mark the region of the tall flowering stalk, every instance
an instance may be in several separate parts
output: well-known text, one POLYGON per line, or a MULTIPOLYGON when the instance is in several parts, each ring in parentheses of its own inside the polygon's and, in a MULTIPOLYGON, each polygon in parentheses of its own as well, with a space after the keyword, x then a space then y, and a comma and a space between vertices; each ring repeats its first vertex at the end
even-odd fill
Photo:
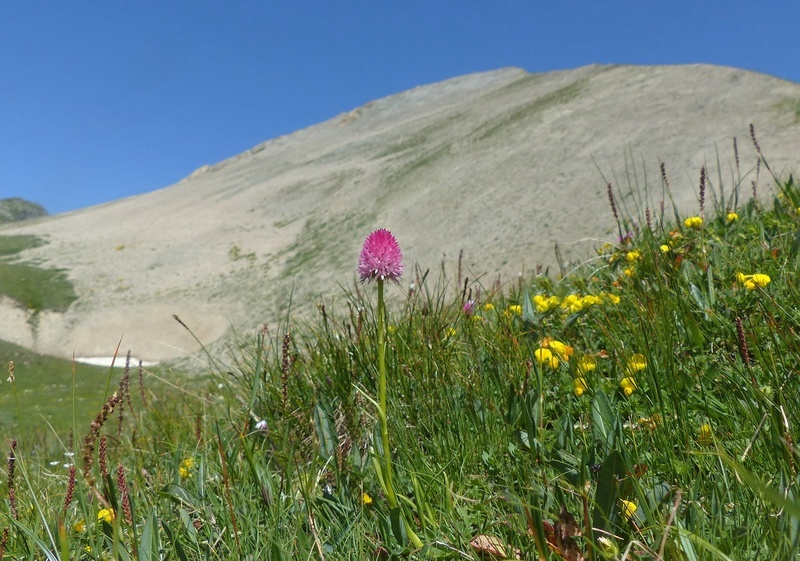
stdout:
POLYGON ((362 283, 377 281, 378 291, 377 316, 379 395, 381 435, 385 464, 384 479, 390 508, 396 508, 397 501, 392 482, 391 455, 389 445, 387 411, 387 380, 385 358, 386 339, 384 289, 384 281, 388 279, 397 282, 403 273, 402 253, 395 237, 387 229, 380 229, 371 233, 365 241, 359 256, 358 272, 362 283))
MULTIPOLYGON (((358 271, 361 282, 377 282, 378 293, 377 308, 377 332, 379 387, 379 417, 381 428, 381 441, 384 458, 384 467, 382 475, 390 508, 395 509, 398 505, 397 498, 393 486, 393 474, 388 429, 387 398, 387 380, 385 356, 386 348, 386 332, 384 290, 384 284, 386 280, 398 282, 403 272, 402 253, 395 237, 387 229, 377 229, 366 238, 359 256, 358 271)), ((406 520, 405 525, 408 534, 415 546, 421 547, 422 543, 413 532, 406 520)))

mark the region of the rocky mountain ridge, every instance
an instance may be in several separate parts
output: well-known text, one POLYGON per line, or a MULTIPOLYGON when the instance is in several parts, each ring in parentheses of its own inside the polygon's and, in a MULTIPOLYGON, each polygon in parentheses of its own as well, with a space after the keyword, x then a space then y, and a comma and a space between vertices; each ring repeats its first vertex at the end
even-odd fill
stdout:
MULTIPOLYGON (((315 126, 265 142, 227 160, 198 169, 180 183, 146 194, 1 229, 0 235, 33 234, 49 243, 26 251, 20 258, 69 271, 78 299, 65 313, 40 312, 33 327, 27 312, 6 301, 0 305, 0 338, 58 356, 101 356, 111 354, 118 341, 146 360, 165 360, 197 353, 197 341, 171 318, 175 313, 207 344, 263 324, 276 325, 289 304, 307 310, 319 295, 342 294, 338 286, 352 281, 360 243, 373 228, 386 227, 395 233, 410 264, 437 270, 443 259, 452 266, 463 248, 465 273, 490 285, 498 272, 504 279, 530 273, 538 265, 555 268, 554 243, 568 261, 586 258, 600 241, 616 237, 606 195, 606 182, 614 183, 619 201, 635 214, 635 205, 657 209, 664 198, 658 165, 665 162, 675 203, 686 212, 697 207, 696 189, 700 166, 706 164, 714 190, 721 176, 728 191, 738 179, 746 186, 741 197, 748 198, 756 157, 749 138, 749 124, 754 123, 761 147, 775 172, 798 169, 800 85, 753 72, 705 65, 640 67, 595 65, 566 71, 532 74, 512 68, 460 77, 377 100, 315 126), (732 139, 738 138, 739 171, 733 160, 732 139)), ((762 173, 759 184, 765 193, 771 181, 762 173)))

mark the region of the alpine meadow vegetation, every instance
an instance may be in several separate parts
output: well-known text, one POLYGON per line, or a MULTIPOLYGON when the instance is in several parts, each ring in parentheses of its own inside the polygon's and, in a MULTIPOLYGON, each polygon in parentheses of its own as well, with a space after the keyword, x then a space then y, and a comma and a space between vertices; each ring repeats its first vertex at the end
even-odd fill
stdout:
MULTIPOLYGON (((612 184, 607 191, 619 238, 597 248, 597 254, 563 276, 533 275, 502 285, 402 264, 402 241, 383 229, 370 233, 352 266, 360 281, 320 300, 310 316, 293 315, 230 342, 228 354, 209 355, 208 372, 179 388, 160 383, 148 369, 130 365, 118 381, 110 371, 108 387, 90 422, 76 417, 71 431, 55 431, 48 445, 30 442, 23 428, 5 443, 5 483, 0 486, 0 559, 160 560, 353 559, 707 560, 792 558, 800 552, 799 452, 794 440, 800 420, 800 306, 800 189, 793 178, 774 175, 752 136, 760 158, 751 169, 741 169, 737 152, 729 173, 700 171, 698 206, 690 217, 671 207, 668 176, 662 164, 662 198, 655 207, 623 213, 612 184)), ((13 392, 21 372, 12 366, 0 392, 13 392)), ((64 395, 65 407, 77 397, 64 395)))

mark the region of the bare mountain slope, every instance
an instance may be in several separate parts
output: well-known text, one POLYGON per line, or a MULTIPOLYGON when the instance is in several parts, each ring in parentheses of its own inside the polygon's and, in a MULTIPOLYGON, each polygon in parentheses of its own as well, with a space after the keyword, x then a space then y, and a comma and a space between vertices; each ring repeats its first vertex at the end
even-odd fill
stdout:
POLYGON ((0 337, 54 355, 108 356, 124 332, 122 347, 145 359, 164 360, 196 351, 197 344, 170 316, 176 312, 205 343, 219 339, 233 328, 249 330, 266 321, 274 324, 293 287, 295 302, 306 302, 315 294, 334 291, 352 279, 360 243, 372 228, 387 227, 397 235, 408 261, 436 268, 444 255, 453 261, 463 247, 470 276, 531 270, 537 263, 553 264, 553 242, 563 244, 567 257, 586 255, 591 247, 574 240, 613 237, 605 184, 597 166, 611 180, 624 177, 626 154, 633 154, 641 180, 645 166, 654 209, 660 201, 659 161, 666 161, 676 202, 684 209, 697 208, 695 191, 700 165, 709 163, 713 180, 719 151, 725 179, 731 178, 732 139, 737 136, 743 175, 756 163, 747 128, 752 121, 773 170, 796 169, 800 161, 800 85, 767 76, 729 68, 694 65, 669 67, 595 66, 538 75, 511 68, 461 77, 381 99, 313 127, 266 142, 226 161, 199 169, 178 184, 151 193, 2 229, 0 234, 36 233, 50 244, 27 251, 23 258, 67 269, 79 298, 65 314, 43 312, 34 323, 9 301, 1 305, 0 337))

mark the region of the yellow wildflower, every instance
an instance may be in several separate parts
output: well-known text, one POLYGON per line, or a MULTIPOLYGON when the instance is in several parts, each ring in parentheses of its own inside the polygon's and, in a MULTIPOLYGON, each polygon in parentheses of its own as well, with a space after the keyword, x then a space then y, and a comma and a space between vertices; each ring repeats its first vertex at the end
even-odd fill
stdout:
POLYGON ((539 313, 545 313, 557 307, 560 303, 560 299, 556 296, 545 297, 545 296, 541 294, 537 294, 532 299, 534 304, 536 308, 539 313))
POLYGON ((449 338, 453 337, 457 334, 457 330, 453 327, 451 326, 449 327, 448 327, 445 334, 445 338, 449 338))
POLYGON ((179 474, 182 479, 186 479, 192 477, 192 469, 194 466, 194 462, 193 458, 187 458, 181 461, 179 468, 179 474))
POLYGON ((570 346, 563 343, 555 339, 545 338, 542 343, 542 347, 550 350, 562 360, 568 360, 574 353, 574 349, 570 346))
POLYGON ((113 509, 109 508, 104 508, 99 511, 97 515, 97 521, 104 521, 108 523, 112 523, 115 518, 115 514, 113 509))
POLYGON ((630 359, 627 364, 627 372, 630 374, 646 369, 647 363, 645 357, 640 353, 635 353, 630 359))
POLYGON ((687 228, 699 229, 702 227, 703 221, 702 217, 698 216, 693 216, 685 219, 684 224, 687 228))
POLYGON ((771 278, 767 275, 758 273, 747 275, 741 273, 737 273, 737 281, 749 290, 755 290, 757 287, 764 288, 771 282, 771 278))
POLYGON ((85 520, 82 519, 72 525, 72 530, 75 532, 80 533, 84 532, 86 528, 86 524, 85 520))
POLYGON ((638 250, 631 250, 633 251, 629 251, 626 255, 626 260, 631 263, 641 259, 641 252, 638 250))
POLYGON ((595 357, 591 355, 582 355, 577 365, 577 370, 579 374, 585 374, 596 369, 597 363, 595 357))
POLYGON ((666 253, 670 251, 670 247, 666 244, 662 244, 660 247, 660 250, 662 253, 666 253))
POLYGON ((635 274, 635 269, 632 267, 628 268, 627 268, 623 270, 624 275, 630 278, 632 278, 635 274))
POLYGON ((581 302, 584 307, 590 307, 588 306, 598 305, 602 303, 602 298, 599 296, 591 295, 587 295, 582 297, 581 302))
POLYGON ((727 223, 731 223, 736 221, 740 218, 736 212, 728 212, 726 219, 727 223))
POLYGON ((622 516, 626 522, 630 520, 634 515, 638 507, 634 502, 622 499, 621 504, 622 516))
POLYGON ((609 300, 612 304, 617 304, 621 301, 620 297, 614 294, 610 293, 604 293, 603 296, 604 298, 609 300))
POLYGON ((556 369, 559 364, 559 360, 549 349, 545 348, 539 348, 534 351, 534 356, 537 362, 541 365, 548 365, 552 369, 556 369))
POLYGON ((708 446, 713 444, 713 432, 710 424, 706 423, 700 427, 698 433, 697 442, 703 446, 708 446))
POLYGON ((624 377, 620 383, 620 387, 626 397, 631 396, 634 391, 637 387, 635 379, 631 377, 624 377))
POLYGON ((372 497, 367 493, 365 491, 362 495, 362 502, 363 506, 368 507, 372 506, 373 502, 373 501, 372 497))
POLYGON ((486 311, 493 311, 495 308, 494 304, 491 302, 487 302, 483 304, 483 309, 486 311))
POLYGON ((532 300, 536 308, 539 313, 545 313, 549 311, 548 300, 544 296, 540 294, 536 294, 532 300))
POLYGON ((522 307, 519 305, 509 305, 504 314, 505 317, 511 317, 514 315, 521 316, 522 314, 522 307))
POLYGON ((573 379, 573 388, 575 396, 579 397, 583 395, 588 388, 588 386, 585 378, 581 377, 573 379))

